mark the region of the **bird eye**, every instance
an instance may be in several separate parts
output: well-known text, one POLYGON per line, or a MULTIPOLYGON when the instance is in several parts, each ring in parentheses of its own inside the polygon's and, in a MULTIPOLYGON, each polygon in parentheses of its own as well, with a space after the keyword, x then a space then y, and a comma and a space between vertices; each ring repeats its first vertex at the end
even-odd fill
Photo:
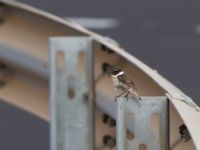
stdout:
POLYGON ((115 75, 118 74, 118 71, 113 71, 114 76, 115 75))

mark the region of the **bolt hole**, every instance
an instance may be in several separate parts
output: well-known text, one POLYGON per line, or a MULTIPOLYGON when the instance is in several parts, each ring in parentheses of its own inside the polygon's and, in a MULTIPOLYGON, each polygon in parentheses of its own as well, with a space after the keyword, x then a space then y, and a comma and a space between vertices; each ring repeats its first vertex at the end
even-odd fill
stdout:
POLYGON ((135 137, 134 129, 135 123, 135 117, 133 113, 129 113, 127 114, 125 120, 126 118, 127 128, 128 128, 127 131, 127 137, 129 140, 133 140, 135 137))
POLYGON ((69 76, 68 79, 68 91, 67 91, 69 99, 72 100, 75 96, 75 80, 73 76, 69 76))
POLYGON ((58 72, 60 72, 64 71, 64 59, 65 61, 64 52, 62 50, 58 50, 56 54, 56 67, 58 72))
POLYGON ((111 148, 115 147, 116 143, 116 139, 110 135, 104 135, 103 138, 103 144, 107 147, 111 149, 111 148))
POLYGON ((109 54, 113 54, 114 52, 110 49, 104 45, 102 43, 101 47, 102 51, 107 52, 109 54))
POLYGON ((151 127, 152 133, 156 139, 159 139, 159 132, 160 128, 159 123, 160 122, 159 118, 159 114, 157 113, 153 113, 151 117, 151 127))
POLYGON ((139 146, 139 150, 147 150, 147 148, 146 144, 140 144, 139 146))
POLYGON ((86 68, 86 56, 84 51, 80 51, 78 55, 78 64, 79 72, 83 74, 85 72, 86 68))
POLYGON ((135 137, 134 133, 128 130, 127 131, 127 137, 129 140, 133 140, 135 137))
POLYGON ((6 82, 2 80, 0 80, 0 88, 4 87, 6 84, 6 82))
POLYGON ((102 71, 104 74, 108 72, 109 68, 113 67, 108 63, 104 62, 102 65, 102 71))
POLYGON ((108 122, 109 116, 107 114, 103 114, 102 119, 103 123, 107 124, 106 123, 108 122))

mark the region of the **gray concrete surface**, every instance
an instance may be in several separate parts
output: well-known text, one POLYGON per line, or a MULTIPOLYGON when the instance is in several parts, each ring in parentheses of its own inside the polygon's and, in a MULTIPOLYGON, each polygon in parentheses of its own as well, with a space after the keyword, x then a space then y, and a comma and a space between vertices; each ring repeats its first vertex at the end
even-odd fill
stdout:
POLYGON ((8 104, 1 101, 0 104, 0 119, 1 117, 0 126, 0 149, 3 150, 49 150, 49 124, 37 118, 36 117, 8 104))

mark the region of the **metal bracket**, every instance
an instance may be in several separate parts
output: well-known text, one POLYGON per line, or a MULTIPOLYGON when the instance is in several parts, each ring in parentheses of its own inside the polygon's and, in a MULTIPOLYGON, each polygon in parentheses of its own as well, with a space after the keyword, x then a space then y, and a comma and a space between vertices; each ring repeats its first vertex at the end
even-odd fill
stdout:
POLYGON ((92 39, 88 37, 57 37, 53 38, 50 38, 50 85, 51 113, 51 150, 94 150, 95 135, 94 134, 94 87, 93 58, 92 39))
POLYGON ((117 139, 117 150, 134 150, 132 149, 138 150, 142 149, 155 150, 169 150, 169 120, 168 101, 166 97, 142 97, 142 100, 139 102, 129 96, 129 100, 127 102, 126 98, 120 97, 116 99, 116 107, 117 139), (132 131, 132 139, 128 138, 127 127, 131 133, 132 131), (157 118, 152 118, 155 114, 157 118))

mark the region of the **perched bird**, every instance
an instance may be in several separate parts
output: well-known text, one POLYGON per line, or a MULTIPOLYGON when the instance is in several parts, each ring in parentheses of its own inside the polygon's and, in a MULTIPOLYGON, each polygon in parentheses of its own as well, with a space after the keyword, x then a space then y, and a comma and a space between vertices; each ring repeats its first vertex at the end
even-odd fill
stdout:
POLYGON ((125 96, 127 99, 129 94, 133 94, 131 95, 138 100, 141 100, 141 97, 139 96, 136 88, 134 82, 131 81, 120 68, 108 66, 106 70, 107 74, 109 74, 112 78, 115 89, 120 91, 121 92, 117 97, 125 96))

